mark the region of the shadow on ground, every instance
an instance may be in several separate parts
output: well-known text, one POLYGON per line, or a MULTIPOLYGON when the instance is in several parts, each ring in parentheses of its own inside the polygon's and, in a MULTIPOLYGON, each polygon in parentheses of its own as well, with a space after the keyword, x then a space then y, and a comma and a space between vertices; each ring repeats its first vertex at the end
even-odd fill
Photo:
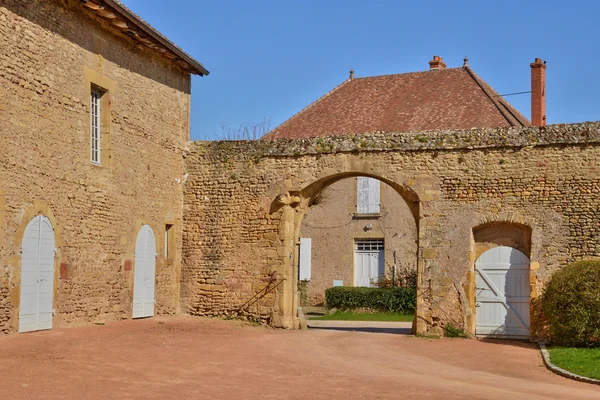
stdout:
POLYGON ((323 330, 346 331, 352 332, 350 331, 362 332, 375 333, 398 334, 403 334, 408 335, 412 333, 412 328, 393 328, 371 327, 344 327, 322 326, 309 326, 309 330, 323 330))

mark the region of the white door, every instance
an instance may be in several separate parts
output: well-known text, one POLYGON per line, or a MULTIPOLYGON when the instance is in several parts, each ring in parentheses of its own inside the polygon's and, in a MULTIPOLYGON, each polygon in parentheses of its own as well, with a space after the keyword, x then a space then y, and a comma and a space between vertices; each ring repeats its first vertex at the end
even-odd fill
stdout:
POLYGON ((530 267, 530 261, 528 257, 518 250, 510 247, 497 247, 483 253, 476 262, 476 335, 490 335, 523 338, 529 338, 530 314, 530 283, 529 279, 530 267))
POLYGON ((150 317, 154 315, 154 309, 155 297, 154 299, 155 283, 156 243, 154 234, 150 226, 144 225, 140 230, 137 237, 135 255, 134 276, 133 310, 132 317, 136 318, 150 317))
POLYGON ((54 268, 55 245, 54 234, 50 220, 44 216, 37 216, 30 221, 25 230, 22 243, 19 324, 19 332, 25 332, 51 329, 53 316, 54 268))
POLYGON ((384 276, 384 241, 381 239, 357 239, 355 242, 355 259, 354 264, 355 286, 359 286, 368 287, 373 286, 372 282, 377 282, 380 276, 384 276))

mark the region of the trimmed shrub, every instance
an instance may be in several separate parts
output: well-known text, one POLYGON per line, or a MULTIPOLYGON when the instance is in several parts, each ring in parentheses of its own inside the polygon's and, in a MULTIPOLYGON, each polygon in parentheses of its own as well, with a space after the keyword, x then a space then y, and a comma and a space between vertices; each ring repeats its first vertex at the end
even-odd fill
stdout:
POLYGON ((412 288, 380 288, 358 287, 334 287, 326 290, 326 302, 328 307, 349 311, 362 308, 372 309, 382 312, 405 314, 413 313, 416 307, 416 290, 412 288))
POLYGON ((569 346, 584 346, 588 347, 600 345, 600 261, 580 261, 569 265, 556 272, 552 277, 543 295, 542 304, 543 311, 548 323, 549 332, 553 343, 569 346))

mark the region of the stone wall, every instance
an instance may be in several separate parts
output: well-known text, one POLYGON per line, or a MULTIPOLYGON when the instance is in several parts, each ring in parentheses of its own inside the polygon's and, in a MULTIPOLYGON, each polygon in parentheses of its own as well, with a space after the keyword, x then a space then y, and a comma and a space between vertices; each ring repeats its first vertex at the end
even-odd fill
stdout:
POLYGON ((102 322, 130 317, 133 285, 134 250, 137 233, 142 224, 150 224, 156 236, 159 255, 164 254, 163 237, 166 223, 174 224, 176 232, 175 253, 169 260, 157 256, 156 309, 158 313, 175 313, 178 307, 181 240, 183 150, 189 137, 190 76, 149 50, 141 48, 121 34, 114 33, 108 22, 94 17, 77 1, 51 0, 2 0, 0 6, 0 191, 0 332, 16 331, 18 323, 20 268, 20 239, 29 219, 40 213, 51 217, 57 240, 55 295, 55 326, 68 326, 102 322), (110 110, 103 127, 103 165, 99 167, 90 164, 89 93, 92 83, 109 90, 106 105, 110 110))
MULTIPOLYGON (((477 252, 472 229, 498 222, 527 227, 522 232, 530 232, 530 251, 533 301, 538 296, 547 278, 558 268, 573 260, 600 256, 600 149, 599 122, 541 127, 488 129, 346 136, 292 141, 192 143, 185 160, 188 178, 184 191, 184 257, 182 271, 182 308, 194 315, 223 315, 233 313, 240 305, 265 287, 264 278, 271 274, 284 280, 260 306, 245 311, 259 320, 269 316, 273 324, 286 327, 296 326, 297 245, 302 218, 312 197, 321 189, 341 179, 359 175, 376 177, 392 186, 413 208, 418 217, 418 256, 419 286, 417 329, 420 333, 440 333, 446 323, 453 323, 474 331, 473 270, 477 252)), ((537 335, 541 325, 533 314, 533 336, 537 335)), ((488 229, 483 240, 493 242, 488 229)))

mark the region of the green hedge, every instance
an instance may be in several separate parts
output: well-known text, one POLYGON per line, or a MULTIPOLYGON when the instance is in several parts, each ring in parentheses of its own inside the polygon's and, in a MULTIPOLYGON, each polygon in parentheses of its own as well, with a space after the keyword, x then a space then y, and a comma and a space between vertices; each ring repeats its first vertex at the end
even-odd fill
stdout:
POLYGON ((600 261, 580 261, 569 265, 554 273, 544 293, 542 300, 542 307, 548 323, 549 332, 553 343, 569 346, 600 346, 600 261))
POLYGON ((328 307, 344 310, 352 310, 360 308, 366 308, 384 312, 406 314, 413 313, 416 307, 416 290, 412 288, 379 288, 357 287, 334 287, 326 290, 326 302, 328 307))

